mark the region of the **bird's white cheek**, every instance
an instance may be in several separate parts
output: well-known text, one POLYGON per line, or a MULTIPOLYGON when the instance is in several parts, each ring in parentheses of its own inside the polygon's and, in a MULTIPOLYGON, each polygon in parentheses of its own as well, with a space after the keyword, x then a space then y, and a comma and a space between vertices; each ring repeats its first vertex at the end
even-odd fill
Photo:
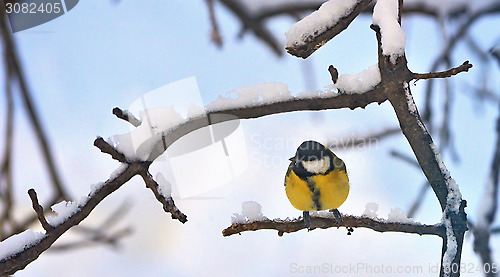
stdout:
POLYGON ((309 172, 317 174, 322 174, 326 172, 329 169, 330 165, 330 158, 328 157, 323 157, 323 158, 319 160, 309 161, 301 161, 304 168, 309 172))

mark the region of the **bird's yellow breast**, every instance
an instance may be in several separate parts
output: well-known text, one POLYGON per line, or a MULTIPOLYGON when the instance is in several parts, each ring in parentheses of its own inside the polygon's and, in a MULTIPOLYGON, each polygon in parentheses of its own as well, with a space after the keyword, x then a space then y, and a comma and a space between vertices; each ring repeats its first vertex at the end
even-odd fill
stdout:
POLYGON ((346 172, 340 169, 336 169, 325 175, 320 174, 309 177, 304 180, 299 178, 292 169, 289 169, 285 179, 285 188, 288 199, 295 208, 302 211, 325 210, 336 209, 344 203, 349 193, 349 180, 346 172))

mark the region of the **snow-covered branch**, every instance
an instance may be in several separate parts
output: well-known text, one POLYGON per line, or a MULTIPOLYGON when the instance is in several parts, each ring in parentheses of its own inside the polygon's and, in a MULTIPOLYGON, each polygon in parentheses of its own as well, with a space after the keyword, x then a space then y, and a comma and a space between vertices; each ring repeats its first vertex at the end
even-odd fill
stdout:
POLYGON ((419 114, 418 109, 413 99, 407 79, 405 79, 409 71, 405 55, 398 57, 394 60, 394 53, 384 53, 383 48, 383 34, 380 27, 372 24, 372 28, 376 33, 378 42, 379 64, 382 80, 381 84, 385 85, 389 101, 393 107, 403 133, 409 143, 418 162, 423 172, 430 184, 440 204, 443 213, 442 222, 446 230, 446 235, 443 239, 443 245, 441 265, 441 276, 458 276, 459 272, 455 273, 448 270, 453 265, 460 265, 464 235, 467 230, 467 220, 465 212, 466 201, 462 200, 462 196, 458 187, 444 164, 436 147, 419 114))
POLYGON ((347 28, 352 21, 367 7, 371 0, 330 0, 321 5, 319 9, 292 26, 286 34, 287 39, 286 46, 287 52, 298 57, 306 58, 334 37, 347 28))
MULTIPOLYGON (((393 222, 381 219, 366 217, 360 217, 349 215, 343 215, 342 222, 338 223, 334 217, 322 217, 312 216, 310 229, 321 229, 345 227, 348 228, 367 228, 379 232, 397 232, 424 235, 436 235, 441 237, 445 237, 445 228, 440 224, 428 225, 417 223, 411 223, 393 222)), ((267 229, 270 230, 277 230, 280 237, 285 233, 291 233, 299 231, 303 229, 307 229, 302 218, 297 219, 287 220, 277 219, 271 220, 267 219, 245 223, 235 223, 222 231, 223 236, 229 236, 247 231, 254 231, 267 229)))
POLYGON ((193 131, 210 125, 237 119, 248 119, 257 118, 270 115, 298 111, 311 111, 346 108, 352 109, 359 108, 363 108, 372 103, 376 103, 380 104, 387 100, 384 94, 383 87, 379 85, 368 91, 360 93, 336 93, 320 94, 303 97, 292 97, 288 100, 266 103, 255 103, 249 107, 246 103, 241 103, 237 105, 226 105, 229 107, 210 111, 205 115, 189 119, 189 120, 170 129, 164 137, 158 138, 151 151, 148 160, 154 160, 160 155, 174 142, 181 137, 193 131))
POLYGON ((135 127, 137 127, 141 125, 141 121, 134 116, 133 114, 126 110, 125 111, 117 107, 115 107, 112 111, 113 114, 117 117, 128 122, 135 127))
POLYGON ((88 196, 83 198, 77 202, 64 202, 52 207, 59 214, 55 217, 45 218, 42 207, 38 202, 36 191, 30 188, 29 193, 37 217, 45 230, 45 233, 34 232, 29 229, 18 235, 10 237, 1 243, 0 248, 0 275, 12 274, 24 268, 30 263, 35 260, 66 232, 84 220, 103 199, 118 189, 136 175, 142 176, 145 182, 147 187, 151 189, 158 201, 162 204, 165 211, 171 213, 173 219, 176 219, 183 223, 187 222, 187 217, 176 207, 174 202, 170 195, 160 189, 159 185, 153 179, 148 170, 151 162, 145 162, 139 161, 133 162, 125 160, 124 155, 105 142, 102 138, 97 138, 94 144, 97 147, 103 152, 108 153, 114 158, 122 161, 122 166, 115 172, 111 176, 106 182, 94 186, 88 196))

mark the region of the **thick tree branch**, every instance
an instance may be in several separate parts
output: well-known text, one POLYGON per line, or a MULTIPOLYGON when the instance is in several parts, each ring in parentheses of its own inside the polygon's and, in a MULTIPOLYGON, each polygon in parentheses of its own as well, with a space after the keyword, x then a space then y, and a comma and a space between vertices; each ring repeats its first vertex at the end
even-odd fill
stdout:
MULTIPOLYGON (((376 32, 378 44, 378 58, 381 77, 381 84, 385 87, 388 99, 394 110, 402 131, 410 145, 424 174, 429 182, 440 204, 443 214, 443 221, 446 228, 446 235, 443 240, 440 275, 444 276, 449 266, 455 264, 460 265, 464 235, 467 229, 467 216, 465 212, 466 201, 462 199, 458 187, 443 163, 436 147, 420 116, 418 109, 413 99, 408 82, 412 74, 408 69, 405 55, 397 58, 395 62, 391 61, 391 57, 383 55, 381 39, 381 31, 379 27, 372 25, 372 29, 376 32)), ((451 272, 450 276, 459 276, 461 271, 451 272)), ((403 2, 399 0, 399 7, 403 2)))
MULTIPOLYGON (((349 215, 343 215, 341 223, 338 223, 335 218, 317 217, 311 216, 311 225, 310 229, 322 229, 343 227, 354 228, 367 228, 379 232, 398 232, 422 235, 436 235, 441 237, 445 237, 445 229, 441 224, 431 225, 427 225, 415 223, 388 222, 384 220, 368 218, 369 217, 360 217, 349 215)), ((278 219, 252 222, 250 223, 239 223, 233 224, 229 227, 223 230, 222 233, 225 237, 247 231, 254 231, 266 229, 278 231, 278 235, 281 236, 285 233, 291 233, 299 231, 303 229, 308 230, 305 226, 302 218, 291 220, 284 220, 278 219)))
POLYGON ((381 104, 387 100, 382 86, 378 85, 371 90, 366 92, 349 94, 345 93, 338 93, 334 94, 330 97, 302 98, 294 98, 290 100, 279 102, 235 109, 227 109, 209 112, 208 116, 211 121, 207 121, 206 115, 191 119, 185 123, 181 124, 169 131, 167 136, 163 139, 155 143, 151 154, 147 160, 152 161, 162 154, 171 144, 181 137, 193 131, 210 125, 237 119, 248 119, 257 118, 269 115, 277 114, 296 111, 310 111, 347 108, 353 109, 366 107, 369 103, 376 103, 381 104))
POLYGON ((339 19, 335 24, 325 30, 326 31, 316 33, 305 40, 303 44, 295 45, 286 48, 287 52, 292 55, 303 58, 305 59, 330 40, 337 35, 347 28, 350 24, 368 5, 372 0, 359 0, 355 7, 349 14, 344 17, 339 19))

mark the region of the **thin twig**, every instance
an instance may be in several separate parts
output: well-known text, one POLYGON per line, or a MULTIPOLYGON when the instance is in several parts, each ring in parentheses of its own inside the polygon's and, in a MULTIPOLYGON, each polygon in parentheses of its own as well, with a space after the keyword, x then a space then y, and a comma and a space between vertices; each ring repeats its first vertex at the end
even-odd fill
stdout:
POLYGON ((218 0, 233 12, 240 20, 243 26, 242 30, 250 30, 260 39, 267 44, 276 55, 281 56, 283 53, 282 46, 273 35, 259 19, 254 16, 249 14, 240 1, 234 0, 218 0))
POLYGON ((421 186, 421 187, 417 196, 413 203, 410 207, 408 211, 407 216, 409 218, 415 218, 416 214, 424 200, 426 194, 430 187, 428 181, 425 181, 421 186))
POLYGON ((126 159, 125 155, 119 152, 112 146, 108 143, 101 137, 98 137, 94 142, 94 146, 95 146, 102 151, 101 152, 109 154, 114 159, 118 161, 123 163, 127 163, 127 159, 126 159))
POLYGON ((347 138, 333 139, 328 142, 327 145, 330 149, 345 149, 354 148, 359 146, 364 147, 372 147, 374 143, 376 148, 379 142, 384 139, 397 134, 400 134, 401 132, 399 128, 388 128, 377 132, 363 136, 355 137, 357 136, 352 136, 347 138))
POLYGON ((34 189, 30 189, 29 188, 28 193, 32 202, 32 205, 35 212, 42 226, 45 230, 48 234, 49 233, 54 230, 54 227, 48 223, 44 215, 43 207, 39 204, 36 191, 34 189))
MULTIPOLYGON (((79 249, 92 246, 96 244, 103 244, 111 246, 115 248, 119 246, 120 240, 133 234, 133 229, 130 227, 126 227, 115 232, 108 234, 101 232, 93 232, 91 236, 87 238, 77 241, 60 244, 56 244, 51 247, 48 251, 53 252, 57 252, 70 250, 79 249)), ((85 229, 86 234, 91 230, 85 229)))
POLYGON ((221 48, 223 44, 222 36, 221 36, 218 25, 217 19, 215 14, 214 1, 215 0, 205 0, 206 3, 208 8, 211 27, 212 27, 211 34, 211 38, 212 42, 214 42, 217 47, 221 48))
POLYGON ((159 185, 153 178, 149 172, 142 172, 141 175, 147 187, 152 190, 156 198, 163 206, 164 211, 172 214, 171 215, 172 219, 176 219, 183 223, 187 222, 187 216, 180 211, 175 205, 173 198, 170 196, 166 196, 160 193, 159 185))
POLYGON ((328 68, 329 73, 330 73, 333 84, 336 84, 337 81, 339 76, 338 70, 332 65, 331 64, 328 68))
POLYGON ((425 79, 426 79, 447 78, 458 74, 462 72, 468 72, 468 70, 474 66, 468 62, 470 61, 465 61, 463 64, 455 68, 440 72, 420 74, 418 73, 413 73, 412 79, 420 80, 425 79))
POLYGON ((126 110, 124 111, 117 107, 115 107, 112 111, 113 114, 118 118, 124 120, 128 122, 134 126, 137 127, 141 125, 141 121, 135 117, 128 111, 126 110))
POLYGON ((416 161, 414 157, 411 157, 399 151, 393 150, 391 150, 390 153, 391 156, 404 162, 415 167, 420 168, 420 166, 418 162, 416 161))

